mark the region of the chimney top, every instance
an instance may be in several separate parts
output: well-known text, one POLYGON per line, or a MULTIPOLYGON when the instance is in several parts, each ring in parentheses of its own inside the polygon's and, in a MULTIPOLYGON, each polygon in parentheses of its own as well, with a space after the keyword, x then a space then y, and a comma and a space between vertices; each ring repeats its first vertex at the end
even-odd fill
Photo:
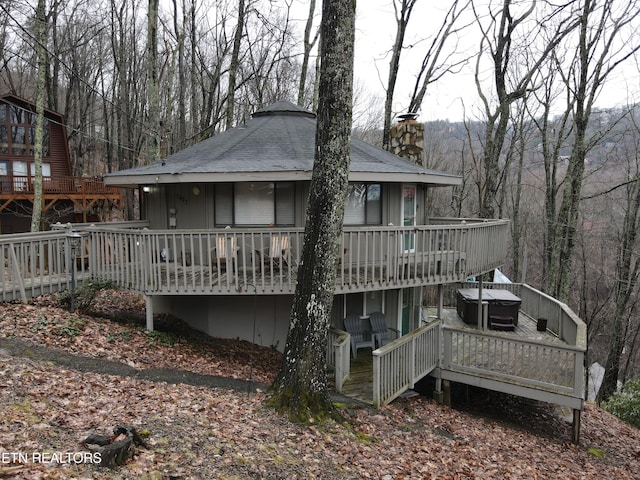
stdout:
POLYGON ((411 121, 416 120, 417 116, 418 118, 418 113, 414 112, 408 112, 403 114, 397 115, 401 122, 402 121, 411 121))

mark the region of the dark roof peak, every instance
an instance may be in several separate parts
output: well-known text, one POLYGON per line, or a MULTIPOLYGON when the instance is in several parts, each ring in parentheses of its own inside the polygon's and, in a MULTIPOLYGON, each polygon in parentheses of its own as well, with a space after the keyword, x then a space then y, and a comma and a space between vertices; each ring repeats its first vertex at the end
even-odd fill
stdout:
POLYGON ((277 115, 290 115, 301 116, 311 118, 317 117, 314 113, 299 106, 291 102, 283 100, 274 103, 254 112, 253 117, 259 117, 277 115))

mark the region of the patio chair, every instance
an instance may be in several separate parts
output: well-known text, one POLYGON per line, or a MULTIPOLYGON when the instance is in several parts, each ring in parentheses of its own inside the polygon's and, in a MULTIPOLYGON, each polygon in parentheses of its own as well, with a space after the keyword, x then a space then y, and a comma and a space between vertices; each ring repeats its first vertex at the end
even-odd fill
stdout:
POLYGON ((289 236, 283 235, 273 235, 271 239, 270 245, 267 252, 262 252, 256 249, 256 253, 259 259, 259 264, 264 266, 268 272, 271 267, 275 270, 279 270, 283 267, 289 267, 289 247, 290 241, 289 236))
POLYGON ((387 326, 385 315, 381 312, 375 312, 369 315, 369 319, 372 329, 372 333, 374 341, 378 348, 394 340, 399 337, 399 330, 387 326))
POLYGON ((349 314, 344 320, 345 329, 350 335, 352 355, 355 359, 357 356, 357 350, 363 348, 370 348, 373 350, 375 347, 373 338, 370 331, 364 329, 361 317, 357 314, 349 314))
POLYGON ((216 245, 211 250, 211 264, 214 270, 225 271, 230 270, 233 274, 237 260, 237 252, 236 237, 218 236, 216 239, 216 245))

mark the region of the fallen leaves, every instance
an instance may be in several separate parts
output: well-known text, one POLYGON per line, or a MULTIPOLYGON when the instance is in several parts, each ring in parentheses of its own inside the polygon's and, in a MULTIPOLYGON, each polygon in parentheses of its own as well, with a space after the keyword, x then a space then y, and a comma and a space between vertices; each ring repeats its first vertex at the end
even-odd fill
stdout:
MULTIPOLYGON (((481 403, 461 410, 439 405, 422 397, 401 399, 378 410, 349 408, 347 415, 351 426, 302 427, 293 425, 264 405, 266 395, 142 380, 138 378, 85 372, 41 360, 13 357, 0 350, 0 453, 23 453, 28 461, 0 461, 0 475, 27 480, 40 479, 182 478, 187 479, 224 478, 414 479, 627 478, 637 478, 640 467, 640 432, 592 405, 585 405, 582 421, 582 445, 569 444, 570 426, 557 416, 551 406, 504 399, 495 415, 481 403), (79 442, 91 433, 110 435, 115 425, 128 424, 145 433, 148 450, 140 449, 126 464, 113 471, 88 463, 33 462, 33 453, 60 454, 86 451, 79 442), (604 453, 595 457, 589 449, 604 453)), ((133 297, 131 311, 116 322, 99 317, 75 316, 52 305, 50 299, 40 299, 40 306, 0 305, 0 336, 17 336, 34 343, 104 360, 131 362, 138 368, 176 368, 218 375, 248 375, 250 369, 267 383, 277 371, 279 356, 269 350, 239 342, 224 342, 213 339, 197 344, 178 333, 150 337, 136 323, 124 320, 129 315, 140 315, 133 297), (78 332, 60 326, 81 326, 78 332)), ((117 303, 127 307, 126 297, 118 292, 117 303)), ((106 308, 115 308, 105 299, 106 308)))

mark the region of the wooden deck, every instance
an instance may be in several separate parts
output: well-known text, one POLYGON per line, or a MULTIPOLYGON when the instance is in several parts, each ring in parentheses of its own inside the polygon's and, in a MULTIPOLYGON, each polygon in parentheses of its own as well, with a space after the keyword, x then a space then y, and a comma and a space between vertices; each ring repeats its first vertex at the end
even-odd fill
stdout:
MULTIPOLYGON (((580 371, 576 364, 580 358, 572 347, 548 330, 543 332, 537 330, 537 321, 520 311, 517 328, 513 331, 481 330, 474 326, 465 324, 453 308, 445 308, 442 312, 443 350, 441 354, 440 371, 444 378, 450 378, 463 383, 467 382, 504 392, 560 403, 575 404, 573 400, 564 401, 563 397, 575 395, 575 386, 580 383, 576 378, 580 371)), ((343 384, 343 394, 368 403, 373 403, 373 356, 371 350, 360 350, 356 359, 351 359, 349 379, 343 384)), ((428 309, 427 313, 431 316, 438 312, 428 309)))
MULTIPOLYGON (((554 345, 565 345, 567 344, 558 338, 558 337, 548 330, 544 332, 537 331, 537 321, 521 311, 520 310, 518 318, 518 326, 512 331, 485 330, 488 332, 499 337, 524 339, 538 341, 554 345)), ((442 319, 446 327, 454 328, 474 332, 483 332, 475 326, 467 324, 461 319, 454 308, 444 308, 442 311, 442 319)), ((426 309, 428 316, 434 316, 438 313, 435 308, 426 309)))
POLYGON ((347 396, 364 402, 369 404, 373 404, 373 358, 371 349, 362 349, 358 351, 358 355, 356 359, 351 358, 349 379, 344 383, 342 393, 347 396))

